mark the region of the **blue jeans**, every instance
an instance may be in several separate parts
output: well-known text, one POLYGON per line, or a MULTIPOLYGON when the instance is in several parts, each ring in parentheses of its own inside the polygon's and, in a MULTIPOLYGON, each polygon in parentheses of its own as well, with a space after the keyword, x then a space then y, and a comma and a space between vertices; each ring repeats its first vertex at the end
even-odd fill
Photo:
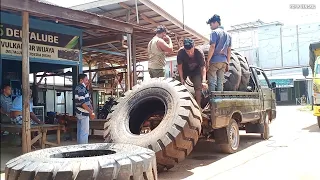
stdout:
POLYGON ((80 114, 76 114, 77 120, 77 140, 78 144, 86 144, 88 143, 89 129, 89 116, 84 116, 80 114))
POLYGON ((210 92, 215 91, 223 91, 224 75, 227 64, 228 63, 220 62, 218 63, 210 63, 210 65, 209 69, 207 73, 209 83, 209 88, 210 92))

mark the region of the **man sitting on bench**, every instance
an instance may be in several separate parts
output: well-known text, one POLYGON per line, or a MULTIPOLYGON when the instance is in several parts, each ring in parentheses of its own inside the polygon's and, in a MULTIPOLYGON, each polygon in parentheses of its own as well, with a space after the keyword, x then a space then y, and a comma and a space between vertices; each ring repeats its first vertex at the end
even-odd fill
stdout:
MULTIPOLYGON (((22 104, 23 104, 22 100, 22 96, 21 95, 17 97, 16 97, 13 102, 10 114, 11 116, 11 120, 13 124, 17 124, 21 125, 23 121, 22 114, 22 104)), ((31 121, 29 122, 33 125, 38 124, 44 124, 43 122, 39 120, 33 112, 33 102, 30 100, 30 115, 31 121)), ((30 90, 30 98, 31 100, 31 95, 32 95, 30 90)))

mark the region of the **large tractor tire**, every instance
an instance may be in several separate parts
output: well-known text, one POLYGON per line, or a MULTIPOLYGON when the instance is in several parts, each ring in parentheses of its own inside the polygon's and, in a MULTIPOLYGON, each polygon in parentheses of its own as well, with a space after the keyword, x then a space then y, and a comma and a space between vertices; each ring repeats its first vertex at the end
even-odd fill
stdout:
POLYGON ((118 179, 135 180, 157 180, 157 173, 155 153, 148 149, 133 145, 125 144, 113 144, 101 143, 99 144, 90 144, 66 146, 44 149, 25 154, 13 159, 6 163, 5 172, 5 179, 12 180, 28 180, 32 179, 37 180, 100 180, 118 179))
POLYGON ((132 91, 126 92, 124 97, 118 99, 118 104, 113 107, 113 112, 109 114, 105 126, 105 135, 106 142, 133 144, 153 150, 156 154, 158 170, 160 171, 171 168, 178 163, 186 158, 192 150, 198 140, 201 130, 202 117, 197 104, 193 97, 181 83, 171 78, 155 78, 143 82, 139 85, 134 86, 132 91), (146 125, 150 132, 141 132, 146 125))
POLYGON ((237 91, 239 87, 241 80, 241 65, 237 55, 236 56, 235 51, 232 50, 231 52, 231 56, 229 64, 229 71, 225 73, 224 91, 237 91))
POLYGON ((248 83, 249 85, 250 75, 250 71, 248 62, 246 58, 241 55, 237 52, 234 52, 236 55, 240 63, 241 69, 241 80, 239 85, 239 89, 237 90, 242 91, 247 91, 248 83))

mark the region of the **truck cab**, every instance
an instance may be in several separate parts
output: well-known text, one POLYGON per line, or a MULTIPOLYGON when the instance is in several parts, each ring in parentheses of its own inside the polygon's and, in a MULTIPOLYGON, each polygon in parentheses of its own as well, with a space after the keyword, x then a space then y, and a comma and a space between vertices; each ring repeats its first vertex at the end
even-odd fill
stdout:
POLYGON ((320 127, 320 42, 315 42, 317 43, 311 43, 309 47, 309 55, 310 57, 309 64, 312 70, 313 78, 313 92, 314 90, 313 99, 313 113, 317 118, 319 129, 320 127))

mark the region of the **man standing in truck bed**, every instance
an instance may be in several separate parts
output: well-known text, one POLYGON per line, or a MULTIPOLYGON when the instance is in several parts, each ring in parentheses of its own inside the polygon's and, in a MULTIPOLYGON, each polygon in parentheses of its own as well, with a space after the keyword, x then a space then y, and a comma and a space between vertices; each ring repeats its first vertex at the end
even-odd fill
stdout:
POLYGON ((148 48, 148 56, 149 60, 148 65, 148 70, 151 78, 165 77, 165 68, 166 62, 165 57, 166 59, 165 53, 171 53, 173 50, 173 46, 171 38, 167 35, 167 30, 165 26, 159 25, 156 30, 156 34, 150 42, 149 41, 148 48), (169 44, 166 43, 165 40, 169 40, 169 44))
POLYGON ((213 30, 210 36, 210 48, 208 54, 207 65, 209 65, 209 69, 207 73, 209 82, 209 90, 212 91, 223 91, 224 75, 225 71, 228 71, 228 65, 230 60, 231 52, 231 38, 230 34, 225 31, 221 25, 221 20, 219 15, 216 14, 208 20, 207 24, 210 24, 211 29, 213 30))

